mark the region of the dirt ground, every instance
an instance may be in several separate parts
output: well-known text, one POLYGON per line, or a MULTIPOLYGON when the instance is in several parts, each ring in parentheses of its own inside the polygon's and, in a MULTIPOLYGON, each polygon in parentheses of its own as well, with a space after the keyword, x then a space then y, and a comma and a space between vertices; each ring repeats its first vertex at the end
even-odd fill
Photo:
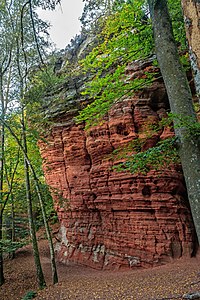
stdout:
POLYGON ((0 300, 19 300, 30 290, 37 292, 36 300, 60 300, 69 299, 90 300, 99 299, 104 300, 118 299, 150 300, 183 299, 183 294, 200 290, 200 256, 186 260, 181 259, 174 261, 170 264, 150 269, 118 272, 110 271, 99 271, 82 266, 73 264, 65 265, 61 263, 57 263, 59 279, 59 283, 53 286, 51 283, 51 274, 47 240, 42 239, 38 242, 41 255, 41 259, 46 281, 48 287, 42 291, 38 291, 35 275, 34 261, 33 260, 31 246, 29 245, 19 250, 18 251, 15 259, 11 261, 7 260, 4 265, 6 282, 0 289, 0 300))

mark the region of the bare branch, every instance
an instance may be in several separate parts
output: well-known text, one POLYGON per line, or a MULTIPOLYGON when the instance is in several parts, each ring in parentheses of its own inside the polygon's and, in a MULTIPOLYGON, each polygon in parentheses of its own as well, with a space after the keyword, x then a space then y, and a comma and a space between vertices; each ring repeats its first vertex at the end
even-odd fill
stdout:
POLYGON ((7 171, 5 168, 6 177, 9 188, 9 190, 6 196, 6 198, 1 209, 2 213, 3 212, 5 208, 11 193, 12 193, 13 185, 14 178, 16 173, 19 162, 20 147, 19 146, 17 156, 17 160, 12 174, 11 179, 9 182, 7 171))
POLYGON ((24 55, 25 65, 25 75, 26 73, 25 77, 27 75, 28 71, 27 65, 28 65, 27 61, 27 57, 24 45, 24 36, 23 23, 24 11, 26 7, 29 3, 29 0, 23 5, 21 12, 21 22, 20 20, 21 24, 21 40, 22 50, 24 55))
POLYGON ((33 15, 32 4, 31 0, 27 1, 29 2, 29 8, 30 14, 32 25, 34 37, 37 49, 42 65, 44 65, 44 63, 41 53, 40 48, 39 46, 36 32, 34 19, 33 15))

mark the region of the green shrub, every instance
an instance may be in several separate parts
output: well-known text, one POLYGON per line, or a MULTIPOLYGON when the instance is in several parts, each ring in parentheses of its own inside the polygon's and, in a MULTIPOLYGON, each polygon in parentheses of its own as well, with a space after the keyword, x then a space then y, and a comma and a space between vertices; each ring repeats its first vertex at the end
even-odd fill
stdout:
POLYGON ((26 294, 21 300, 29 300, 35 298, 37 295, 38 294, 34 291, 28 291, 26 294))

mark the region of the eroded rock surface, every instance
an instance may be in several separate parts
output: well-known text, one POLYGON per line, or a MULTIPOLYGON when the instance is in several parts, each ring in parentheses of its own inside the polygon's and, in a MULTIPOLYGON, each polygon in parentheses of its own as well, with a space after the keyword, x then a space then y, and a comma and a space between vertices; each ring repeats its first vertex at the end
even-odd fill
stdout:
MULTIPOLYGON (((174 258, 185 256, 191 256, 194 250, 194 229, 187 199, 183 177, 180 167, 175 165, 161 171, 151 171, 146 175, 113 171, 112 166, 118 163, 122 158, 112 158, 113 150, 126 147, 132 141, 139 138, 145 138, 144 149, 153 146, 159 140, 174 135, 169 128, 163 128, 147 139, 147 134, 151 130, 148 124, 157 124, 166 113, 168 103, 165 90, 162 81, 158 80, 151 87, 146 89, 130 98, 125 98, 113 106, 103 124, 84 131, 84 125, 76 125, 73 121, 69 122, 67 114, 62 116, 47 138, 48 143, 40 142, 40 147, 44 163, 45 179, 52 189, 55 205, 61 224, 59 238, 61 242, 57 245, 58 257, 62 262, 73 261, 100 269, 118 269, 140 267, 148 267, 167 262, 174 258)), ((127 69, 127 74, 130 79, 148 66, 136 66, 130 64, 127 69)))

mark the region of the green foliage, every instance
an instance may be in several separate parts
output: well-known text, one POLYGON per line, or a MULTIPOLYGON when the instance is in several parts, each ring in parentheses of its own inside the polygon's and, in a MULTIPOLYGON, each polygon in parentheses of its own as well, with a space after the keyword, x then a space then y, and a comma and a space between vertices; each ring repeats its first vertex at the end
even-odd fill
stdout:
POLYGON ((181 1, 179 0, 168 0, 168 5, 171 18, 172 22, 173 31, 175 39, 179 48, 179 49, 183 50, 187 49, 186 38, 184 22, 181 4, 181 1))
POLYGON ((34 291, 28 291, 26 294, 21 300, 30 300, 36 297, 37 295, 38 294, 34 291))
POLYGON ((9 240, 3 239, 4 240, 0 240, 0 248, 1 248, 3 252, 7 253, 11 253, 24 246, 25 244, 26 246, 26 243, 22 241, 18 242, 13 242, 9 240))
MULTIPOLYGON (((26 211, 27 210, 25 205, 20 207, 18 206, 21 204, 19 204, 17 199, 15 199, 15 203, 16 209, 15 207, 16 214, 14 217, 14 221, 15 239, 17 241, 29 241, 29 229, 28 216, 25 215, 26 211)), ((5 214, 7 216, 9 216, 7 211, 8 211, 9 208, 7 208, 5 214)), ((25 198, 23 198, 21 205, 23 204, 25 198)), ((10 229, 11 231, 11 228, 10 229)))
POLYGON ((191 66, 190 67, 190 62, 188 52, 185 53, 184 53, 180 56, 180 60, 182 64, 185 71, 186 71, 190 70, 191 66))
MULTIPOLYGON (((118 160, 125 160, 125 161, 114 166, 113 169, 120 171, 128 171, 132 173, 140 173, 145 174, 151 170, 161 170, 166 167, 168 167, 172 164, 180 163, 178 152, 178 145, 179 141, 175 137, 166 139, 158 142, 155 146, 145 151, 142 151, 142 148, 146 141, 146 139, 152 136, 152 131, 150 136, 147 134, 145 139, 136 139, 129 143, 125 148, 119 149, 114 150, 111 158, 115 161, 118 160), (129 154, 134 152, 134 154, 129 154)), ((163 118, 157 125, 149 125, 147 129, 151 129, 155 133, 165 126, 177 128, 185 131, 185 137, 191 136, 199 138, 200 134, 200 123, 192 117, 169 113, 167 118, 163 118)))
MULTIPOLYGON (((152 35, 151 22, 148 16, 148 9, 145 1, 137 0, 135 1, 121 1, 118 5, 114 5, 115 9, 112 13, 105 17, 105 21, 103 29, 99 36, 99 45, 93 49, 89 55, 82 61, 82 66, 85 72, 91 74, 91 79, 82 95, 94 101, 82 110, 77 118, 77 122, 86 121, 86 128, 96 124, 101 121, 112 105, 114 101, 118 100, 125 95, 131 95, 136 91, 151 83, 156 74, 152 74, 146 73, 144 78, 129 80, 124 76, 127 63, 136 60, 145 58, 153 54, 154 50, 154 44, 152 35)), ((173 23, 175 37, 181 50, 186 48, 184 25, 180 2, 179 0, 173 1, 170 0, 169 3, 171 16, 173 23)), ((184 64, 189 63, 185 55, 182 60, 184 64)))
POLYGON ((194 104, 194 109, 196 113, 199 113, 200 111, 200 103, 196 102, 194 104))
POLYGON ((150 83, 153 77, 152 74, 146 74, 146 78, 136 79, 132 81, 128 81, 124 75, 127 62, 148 56, 152 52, 153 42, 149 19, 145 17, 145 13, 143 7, 143 1, 134 1, 134 5, 130 4, 124 4, 120 10, 107 17, 104 28, 98 40, 102 41, 82 62, 82 66, 86 73, 94 74, 92 79, 87 85, 86 89, 83 94, 94 101, 81 111, 77 119, 78 122, 86 121, 88 127, 102 119, 113 103, 115 101, 123 96, 141 88, 144 87, 145 83, 150 83))
POLYGON ((83 26, 84 30, 91 30, 96 28, 98 23, 99 23, 99 19, 100 19, 104 16, 110 13, 111 5, 112 7, 112 2, 116 2, 112 0, 88 0, 90 1, 84 0, 85 4, 83 10, 82 16, 81 16, 80 20, 83 26))
POLYGON ((54 95, 57 91, 59 89, 59 85, 61 85, 65 82, 63 76, 57 76, 53 71, 53 69, 50 65, 50 67, 42 69, 35 71, 33 75, 30 78, 29 88, 27 93, 26 96, 26 102, 30 104, 35 103, 43 103, 45 97, 48 97, 48 95, 54 95))
POLYGON ((179 162, 179 158, 176 146, 176 138, 171 138, 161 141, 159 141, 156 146, 148 149, 148 150, 141 152, 136 153, 130 156, 131 155, 126 155, 125 160, 126 158, 126 161, 114 166, 113 169, 117 170, 118 171, 128 171, 132 173, 140 173, 145 174, 151 170, 151 169, 158 170, 162 170, 162 169, 170 166, 170 164, 178 163, 179 162))
POLYGON ((30 75, 29 79, 29 83, 27 91, 25 95, 24 104, 26 105, 26 109, 30 119, 31 119, 31 131, 36 133, 38 139, 39 137, 37 132, 39 131, 40 133, 45 132, 51 127, 51 120, 45 117, 43 113, 44 111, 49 109, 52 105, 52 100, 58 103, 59 99, 57 95, 59 91, 63 89, 64 85, 65 85, 66 79, 63 74, 58 74, 60 75, 54 73, 53 68, 54 62, 50 61, 48 66, 47 66, 42 69, 37 70, 30 75))
POLYGON ((185 130, 185 133, 186 137, 190 136, 190 135, 198 137, 200 136, 200 122, 197 121, 199 120, 194 119, 194 117, 182 115, 181 114, 169 113, 168 116, 168 118, 163 119, 160 124, 163 126, 167 126, 173 123, 173 127, 185 130))
MULTIPOLYGON (((44 201, 46 214, 47 220, 54 224, 55 223, 58 221, 58 218, 54 208, 53 200, 50 193, 48 186, 45 184, 41 184, 40 186, 44 201)), ((35 205, 34 210, 37 215, 36 220, 36 227, 37 229, 43 226, 43 218, 41 213, 39 204, 37 200, 37 195, 34 190, 33 193, 33 197, 35 200, 35 205)))
POLYGON ((137 138, 133 140, 126 145, 121 148, 118 148, 113 151, 110 158, 115 161, 115 160, 119 160, 130 157, 129 156, 129 153, 137 153, 141 152, 142 148, 142 147, 145 143, 145 140, 143 139, 137 138))
MULTIPOLYGON (((26 195, 26 191, 24 179, 24 155, 20 150, 14 138, 8 133, 6 128, 5 158, 4 156, 5 166, 5 178, 2 202, 1 204, 3 206, 9 194, 9 197, 4 210, 3 219, 3 229, 5 233, 5 239, 9 239, 11 234, 11 226, 12 212, 14 208, 14 215, 15 237, 16 241, 20 241, 22 239, 26 239, 29 235, 29 228, 27 212, 26 195), (10 186, 12 180, 12 190, 10 194, 10 186), (17 167, 14 176, 13 175, 17 163, 17 167)), ((28 127, 26 133, 27 140, 28 154, 36 172, 38 177, 47 212, 47 218, 52 219, 50 218, 56 219, 56 214, 53 207, 53 201, 51 195, 45 182, 42 167, 42 160, 37 143, 38 135, 28 127)), ((38 229, 42 225, 43 225, 41 212, 37 194, 35 190, 35 184, 31 173, 30 175, 30 182, 31 184, 30 189, 32 196, 32 202, 33 212, 35 216, 35 222, 38 229)), ((20 115, 15 113, 7 117, 7 121, 10 125, 17 136, 20 136, 21 130, 21 124, 20 115)))

